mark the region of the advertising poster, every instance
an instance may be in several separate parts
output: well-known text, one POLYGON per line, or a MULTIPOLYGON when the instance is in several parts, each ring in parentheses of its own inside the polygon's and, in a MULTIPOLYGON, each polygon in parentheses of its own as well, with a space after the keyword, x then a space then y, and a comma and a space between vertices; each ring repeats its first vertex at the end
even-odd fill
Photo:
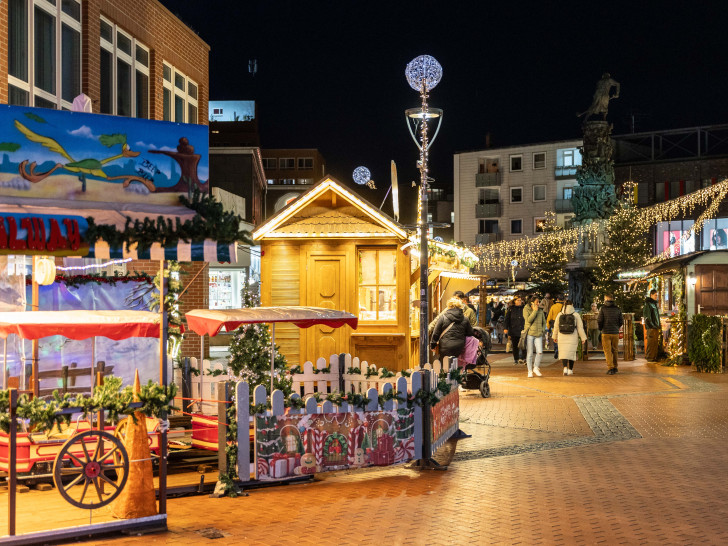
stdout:
POLYGON ((439 441, 450 436, 457 430, 459 421, 459 394, 456 389, 443 397, 443 398, 431 408, 432 414, 432 445, 438 445, 439 441))
POLYGON ((369 466, 384 466, 403 463, 414 458, 414 408, 405 408, 391 411, 272 416, 255 415, 255 447, 257 478, 261 480, 272 480, 321 472, 369 466))
POLYGON ((0 105, 0 196, 18 198, 24 202, 28 199, 42 199, 116 203, 143 203, 155 205, 180 206, 179 195, 191 195, 196 188, 206 194, 208 190, 208 127, 204 125, 171 123, 151 120, 18 106, 0 105))
POLYGON ((710 250, 727 249, 728 247, 728 229, 723 228, 719 229, 710 229, 710 250))

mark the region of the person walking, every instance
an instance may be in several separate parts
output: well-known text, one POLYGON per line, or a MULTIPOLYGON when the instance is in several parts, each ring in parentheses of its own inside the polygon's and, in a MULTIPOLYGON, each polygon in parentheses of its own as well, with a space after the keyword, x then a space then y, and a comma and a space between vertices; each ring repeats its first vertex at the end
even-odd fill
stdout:
POLYGON ((528 373, 528 377, 541 376, 540 366, 543 350, 543 340, 547 324, 544 312, 540 305, 540 301, 538 297, 534 296, 531 300, 530 304, 524 308, 524 335, 527 335, 527 356, 526 360, 528 373))
POLYGON ((563 375, 573 375, 573 367, 577 356, 578 342, 580 338, 583 343, 587 340, 581 317, 575 310, 572 301, 568 299, 564 303, 562 311, 556 316, 554 324, 554 341, 559 344, 559 354, 561 357, 564 368, 563 375))
POLYGON ((563 295, 557 295, 556 300, 552 305, 548 314, 547 315, 547 324, 548 330, 554 343, 554 359, 558 360, 559 356, 558 343, 556 342, 556 338, 554 330, 554 325, 556 317, 563 309, 563 295))
POLYGON ((543 309, 545 316, 547 317, 553 304, 553 301, 550 294, 551 293, 545 293, 543 298, 541 301, 541 306, 543 309))
POLYGON ((477 326, 477 318, 476 313, 473 307, 469 304, 467 296, 461 291, 455 291, 453 297, 459 298, 463 304, 462 310, 465 316, 469 321, 472 326, 477 326))
POLYGON ((646 358, 648 363, 652 363, 657 362, 659 346, 659 337, 661 334, 661 326, 659 309, 657 305, 658 293, 657 289, 651 289, 648 299, 646 298, 643 310, 643 317, 646 330, 645 351, 646 358))
POLYGON ((601 333, 602 344, 604 351, 608 369, 607 374, 612 375, 618 373, 618 353, 619 331, 624 324, 622 310, 615 304, 613 295, 606 294, 604 304, 600 310, 597 319, 598 327, 601 333))
POLYGON ((590 315, 587 321, 587 334, 591 348, 596 350, 598 346, 600 337, 600 329, 598 325, 598 321, 599 309, 596 302, 592 302, 590 311, 590 315))
POLYGON ((463 303, 461 299, 457 297, 452 297, 447 303, 447 308, 438 318, 433 331, 430 342, 430 347, 433 352, 436 348, 440 359, 447 356, 452 358, 460 356, 463 352, 466 342, 466 337, 474 335, 473 329, 469 321, 465 316, 463 312, 463 303))
POLYGON ((509 307, 505 317, 504 326, 504 334, 508 336, 511 340, 514 362, 516 364, 522 364, 525 362, 522 358, 518 345, 520 340, 520 337, 525 325, 523 310, 524 311, 523 300, 520 296, 516 296, 513 301, 513 305, 509 307))

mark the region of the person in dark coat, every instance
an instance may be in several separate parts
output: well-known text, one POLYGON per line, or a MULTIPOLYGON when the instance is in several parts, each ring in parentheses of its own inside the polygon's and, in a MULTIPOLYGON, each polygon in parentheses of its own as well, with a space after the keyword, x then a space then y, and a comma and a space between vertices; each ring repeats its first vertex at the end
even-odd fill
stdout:
POLYGON ((645 342, 645 351, 647 362, 657 362, 658 358, 659 344, 659 338, 662 332, 661 328, 660 313, 658 306, 658 290, 652 289, 648 298, 646 298, 643 310, 643 317, 647 335, 645 342))
POLYGON ((513 304, 506 313, 504 327, 504 334, 511 338, 514 362, 517 364, 524 364, 525 361, 519 351, 518 347, 518 343, 520 339, 521 333, 525 326, 525 321, 523 311, 524 307, 522 298, 518 296, 513 300, 513 304))
POLYGON ((624 325, 622 310, 615 304, 613 295, 606 294, 604 304, 600 310, 597 319, 598 328, 601 332, 602 342, 608 369, 606 373, 612 375, 618 372, 618 364, 617 360, 619 336, 619 330, 624 325))
POLYGON ((465 316, 463 312, 463 308, 464 304, 460 298, 454 297, 447 301, 447 309, 437 320, 430 342, 430 347, 433 351, 437 346, 439 341, 438 353, 440 358, 445 357, 459 357, 462 353, 465 347, 466 337, 474 335, 473 329, 469 321, 465 316))

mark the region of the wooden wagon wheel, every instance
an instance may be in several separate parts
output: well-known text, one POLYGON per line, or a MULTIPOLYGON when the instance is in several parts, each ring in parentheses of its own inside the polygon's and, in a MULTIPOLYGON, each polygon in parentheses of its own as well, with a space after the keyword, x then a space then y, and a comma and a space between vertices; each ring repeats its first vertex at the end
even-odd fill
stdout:
POLYGON ((74 436, 65 443, 57 454, 54 465, 54 482, 61 496, 72 505, 84 509, 94 509, 102 507, 113 501, 123 490, 129 474, 129 464, 128 455, 121 441, 106 431, 88 430, 74 436), (115 482, 108 474, 116 470, 117 478, 115 482), (64 460, 70 464, 64 467, 64 460))

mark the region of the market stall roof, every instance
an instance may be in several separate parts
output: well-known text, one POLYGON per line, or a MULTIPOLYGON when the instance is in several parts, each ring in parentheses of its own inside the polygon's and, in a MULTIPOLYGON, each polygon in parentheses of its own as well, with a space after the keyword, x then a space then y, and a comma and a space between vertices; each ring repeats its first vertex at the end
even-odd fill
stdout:
POLYGON ((663 260, 635 270, 625 271, 619 273, 617 280, 626 282, 643 281, 656 276, 664 274, 678 268, 688 265, 695 260, 705 255, 719 253, 724 254, 728 252, 725 248, 720 250, 707 250, 697 251, 663 260))
POLYGON ((82 340, 97 336, 118 340, 134 337, 159 337, 160 329, 160 314, 146 311, 130 311, 108 310, 97 311, 74 310, 66 311, 0 312, 0 338, 6 338, 12 333, 24 339, 36 339, 56 335, 76 340, 82 340))
POLYGON ((285 322, 292 323, 301 328, 306 328, 320 324, 336 328, 340 327, 346 324, 356 330, 358 323, 358 318, 351 313, 318 307, 306 307, 283 306, 279 307, 263 307, 221 310, 194 310, 186 313, 187 324, 191 330, 200 335, 208 334, 215 337, 224 326, 228 332, 244 324, 285 322))

